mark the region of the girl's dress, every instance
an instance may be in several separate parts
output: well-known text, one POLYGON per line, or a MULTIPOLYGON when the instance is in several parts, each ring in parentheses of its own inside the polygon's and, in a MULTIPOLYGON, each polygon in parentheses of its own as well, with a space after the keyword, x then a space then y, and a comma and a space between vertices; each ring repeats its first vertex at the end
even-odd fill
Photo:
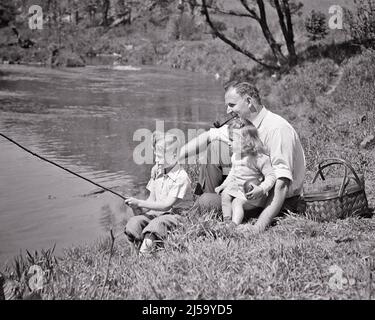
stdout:
POLYGON ((264 154, 260 154, 256 156, 247 156, 241 157, 239 153, 234 153, 231 159, 232 163, 232 167, 227 178, 228 179, 228 183, 224 190, 228 194, 236 198, 239 198, 247 201, 247 203, 252 205, 255 207, 265 207, 268 192, 272 189, 276 181, 276 177, 270 161, 270 157, 264 154), (253 200, 247 200, 244 192, 243 185, 248 179, 255 185, 261 186, 265 191, 265 195, 261 198, 253 200))

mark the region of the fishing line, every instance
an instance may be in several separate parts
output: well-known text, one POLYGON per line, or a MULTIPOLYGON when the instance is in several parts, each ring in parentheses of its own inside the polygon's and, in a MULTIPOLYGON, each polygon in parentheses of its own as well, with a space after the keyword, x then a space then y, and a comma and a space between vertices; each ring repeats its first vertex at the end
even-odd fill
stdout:
POLYGON ((123 200, 127 200, 127 198, 114 191, 94 182, 93 181, 78 174, 58 164, 39 155, 26 148, 17 142, 10 138, 0 132, 0 136, 1 136, 17 146, 27 152, 40 159, 56 166, 59 168, 64 170, 71 174, 72 174, 90 183, 123 199, 123 200))

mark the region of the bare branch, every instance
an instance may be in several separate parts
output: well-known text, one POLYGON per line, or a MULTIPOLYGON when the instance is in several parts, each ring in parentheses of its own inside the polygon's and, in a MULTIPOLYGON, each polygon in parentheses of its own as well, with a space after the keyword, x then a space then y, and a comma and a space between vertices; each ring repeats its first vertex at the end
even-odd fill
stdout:
POLYGON ((293 25, 292 21, 291 16, 292 15, 288 0, 282 0, 283 6, 283 10, 286 14, 287 26, 288 34, 293 33, 293 25))
POLYGON ((244 48, 242 48, 238 45, 226 37, 223 33, 219 32, 212 22, 209 15, 206 4, 206 0, 202 0, 202 8, 207 22, 213 31, 215 35, 219 38, 224 42, 231 46, 232 48, 248 57, 259 64, 269 69, 279 70, 279 67, 267 64, 261 61, 260 59, 256 58, 254 54, 244 48))
POLYGON ((273 0, 273 2, 275 6, 279 19, 279 22, 283 33, 285 38, 288 36, 288 31, 287 27, 285 23, 285 17, 282 9, 280 5, 279 0, 273 0))
POLYGON ((251 15, 253 19, 258 20, 259 20, 259 17, 257 13, 253 8, 252 10, 247 2, 247 0, 240 0, 240 1, 243 6, 249 13, 251 15))
MULTIPOLYGON (((232 10, 225 10, 218 8, 220 7, 210 5, 206 5, 206 8, 212 10, 212 13, 217 14, 228 15, 240 17, 245 17, 255 19, 254 15, 253 15, 249 13, 245 13, 240 11, 232 10)), ((202 5, 198 4, 196 4, 196 7, 201 9, 203 12, 203 3, 202 5)))
POLYGON ((253 19, 257 19, 253 15, 233 10, 224 11, 224 10, 217 8, 215 9, 213 9, 213 13, 221 14, 225 15, 229 15, 241 17, 248 17, 253 19))

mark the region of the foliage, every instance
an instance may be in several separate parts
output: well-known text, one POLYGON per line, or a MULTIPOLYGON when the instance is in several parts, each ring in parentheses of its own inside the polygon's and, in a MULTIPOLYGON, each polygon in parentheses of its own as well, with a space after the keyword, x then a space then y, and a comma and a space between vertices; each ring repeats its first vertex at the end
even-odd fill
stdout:
POLYGON ((353 113, 366 112, 374 112, 375 90, 374 82, 375 80, 375 70, 373 67, 375 64, 375 50, 368 49, 361 55, 351 58, 345 66, 342 81, 335 94, 335 102, 339 105, 346 108, 351 108, 353 113))
POLYGON ((169 26, 169 39, 176 40, 195 40, 199 39, 199 30, 195 23, 194 17, 185 13, 180 15, 176 15, 170 19, 169 26))
POLYGON ((7 26, 12 22, 15 20, 16 14, 16 8, 12 0, 2 0, 0 4, 0 28, 6 27, 7 26))
POLYGON ((305 23, 305 27, 308 34, 308 38, 313 41, 324 39, 328 33, 328 30, 326 17, 324 13, 318 11, 312 10, 310 14, 306 19, 305 23))
POLYGON ((316 62, 308 62, 291 70, 289 74, 285 75, 277 84, 272 86, 272 93, 268 98, 269 103, 277 105, 280 104, 285 106, 305 102, 314 102, 315 98, 321 95, 328 90, 331 79, 336 70, 333 61, 329 59, 323 59, 316 62))
POLYGON ((350 35, 356 42, 362 43, 370 40, 375 41, 375 0, 354 0, 355 6, 354 12, 346 9, 346 15, 345 20, 347 23, 350 35))

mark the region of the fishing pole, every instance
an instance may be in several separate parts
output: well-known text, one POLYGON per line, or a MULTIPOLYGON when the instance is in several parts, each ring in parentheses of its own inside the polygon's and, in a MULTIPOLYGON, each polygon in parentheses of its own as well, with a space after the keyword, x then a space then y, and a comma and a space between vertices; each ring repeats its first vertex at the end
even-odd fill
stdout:
POLYGON ((72 174, 96 186, 117 196, 123 199, 123 200, 127 200, 127 197, 125 197, 114 191, 101 185, 70 170, 56 163, 41 156, 26 148, 17 142, 10 138, 0 132, 0 136, 1 136, 17 146, 27 152, 40 159, 58 167, 59 168, 64 170, 71 174, 72 174))

